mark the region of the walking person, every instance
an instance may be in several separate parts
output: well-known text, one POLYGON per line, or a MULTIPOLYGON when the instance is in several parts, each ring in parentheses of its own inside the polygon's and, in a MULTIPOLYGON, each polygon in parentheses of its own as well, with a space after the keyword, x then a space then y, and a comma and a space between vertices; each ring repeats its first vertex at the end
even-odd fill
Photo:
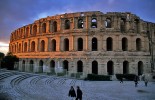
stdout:
POLYGON ((120 83, 123 83, 123 78, 121 76, 120 81, 120 83))
POLYGON ((147 87, 148 81, 146 78, 144 81, 146 87, 147 87))
POLYGON ((77 95, 76 100, 82 100, 82 91, 78 85, 77 87, 77 95))
POLYGON ((68 96, 71 97, 71 100, 75 100, 76 96, 75 90, 74 89, 72 85, 69 91, 68 96))
POLYGON ((138 76, 135 76, 134 83, 135 81, 135 87, 139 86, 138 85, 138 76))

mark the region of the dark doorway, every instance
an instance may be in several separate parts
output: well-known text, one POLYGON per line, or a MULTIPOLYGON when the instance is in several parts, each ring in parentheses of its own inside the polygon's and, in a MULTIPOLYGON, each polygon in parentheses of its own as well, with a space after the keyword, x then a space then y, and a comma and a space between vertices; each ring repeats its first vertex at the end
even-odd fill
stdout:
POLYGON ((113 75, 114 74, 113 69, 113 62, 112 61, 108 61, 107 66, 107 71, 108 75, 113 75))
POLYGON ((92 64, 92 74, 98 74, 98 62, 97 61, 93 61, 92 64))
POLYGON ((63 68, 68 71, 68 63, 70 63, 66 60, 64 60, 63 63, 63 68))
POLYGON ((92 38, 92 51, 97 51, 97 47, 98 43, 97 42, 97 38, 93 37, 95 38, 92 38))
POLYGON ((140 61, 138 63, 138 75, 142 75, 143 73, 143 63, 144 62, 140 61))
POLYGON ((83 72, 83 62, 81 60, 77 62, 77 72, 83 72))
POLYGON ((129 65, 128 61, 124 61, 123 64, 123 74, 128 74, 129 72, 129 65))
POLYGON ((78 38, 78 51, 82 51, 83 49, 83 39, 82 38, 78 38))

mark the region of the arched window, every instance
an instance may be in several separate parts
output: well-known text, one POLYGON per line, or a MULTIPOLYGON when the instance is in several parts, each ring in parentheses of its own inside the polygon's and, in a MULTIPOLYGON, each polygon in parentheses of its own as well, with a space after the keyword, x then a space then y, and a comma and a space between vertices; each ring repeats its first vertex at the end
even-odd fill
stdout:
POLYGON ((50 62, 50 72, 55 73, 55 62, 56 61, 52 60, 50 62))
POLYGON ((107 28, 111 28, 111 23, 112 25, 111 18, 107 18, 105 22, 105 27, 107 28))
POLYGON ((78 45, 78 51, 82 51, 83 49, 83 39, 82 38, 78 38, 78 43, 77 41, 78 45))
POLYGON ((25 71, 25 60, 23 60, 22 65, 22 71, 25 71))
POLYGON ((97 61, 93 61, 92 64, 92 74, 98 74, 98 62, 97 61))
POLYGON ((43 40, 42 39, 41 44, 40 51, 43 52, 45 51, 45 41, 43 40))
POLYGON ((97 51, 98 45, 97 40, 98 39, 94 37, 93 39, 92 37, 92 51, 97 51))
POLYGON ((29 68, 30 66, 29 71, 32 72, 33 72, 34 67, 34 63, 33 60, 30 60, 30 64, 29 68))
POLYGON ((51 51, 56 51, 56 40, 54 38, 51 42, 51 51))
POLYGON ((66 60, 64 60, 63 63, 63 67, 67 72, 68 70, 68 63, 70 63, 66 60))
POLYGON ((142 46, 141 41, 141 40, 142 39, 138 38, 136 40, 136 49, 137 51, 141 51, 142 46))
POLYGON ((53 23, 53 32, 57 32, 57 22, 55 20, 53 23))
POLYGON ((65 20, 65 29, 70 29, 70 21, 69 20, 65 20))
POLYGON ((113 63, 112 61, 108 61, 107 64, 107 71, 108 75, 113 75, 114 74, 114 70, 113 63))
POLYGON ((138 63, 138 75, 142 75, 143 73, 143 63, 144 62, 140 61, 138 63))
POLYGON ((69 39, 65 38, 67 39, 64 39, 64 51, 69 51, 69 39))
POLYGON ((122 38, 122 49, 123 51, 127 51, 128 49, 128 42, 127 38, 122 38))
POLYGON ((34 52, 35 50, 35 42, 33 40, 31 43, 31 52, 34 52))
POLYGON ((129 74, 129 62, 128 61, 124 61, 123 64, 123 74, 129 74))
POLYGON ((34 25, 33 28, 33 35, 35 36, 37 33, 37 25, 34 25))
POLYGON ((83 72, 83 63, 80 59, 77 63, 77 72, 83 72))
POLYGON ((113 41, 111 37, 108 37, 106 41, 107 52, 108 51, 112 51, 113 47, 112 49, 113 41))
POLYGON ((46 23, 43 23, 42 26, 42 33, 46 33, 46 23))
POLYGON ((39 72, 41 72, 42 74, 43 70, 43 61, 41 59, 39 62, 39 72))
POLYGON ((78 19, 78 28, 83 28, 84 27, 83 23, 84 25, 83 19, 78 19))
POLYGON ((24 45, 24 52, 27 52, 27 42, 25 42, 24 45))
POLYGON ((29 33, 30 32, 29 27, 26 27, 26 37, 28 37, 29 33))
POLYGON ((91 28, 97 28, 97 19, 96 18, 92 18, 91 23, 91 28))
POLYGON ((135 19, 134 21, 134 25, 135 33, 139 33, 139 19, 135 19))
POLYGON ((120 27, 121 32, 125 32, 126 30, 126 20, 123 18, 121 18, 120 27))

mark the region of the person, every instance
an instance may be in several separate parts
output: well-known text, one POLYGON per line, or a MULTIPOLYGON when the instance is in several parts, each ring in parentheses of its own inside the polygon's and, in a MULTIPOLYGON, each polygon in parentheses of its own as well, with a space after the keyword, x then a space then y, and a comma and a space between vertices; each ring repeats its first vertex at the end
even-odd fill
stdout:
POLYGON ((77 96, 76 95, 75 91, 72 85, 69 91, 68 96, 72 98, 72 100, 75 100, 73 99, 77 96))
POLYGON ((76 100, 82 100, 82 91, 78 85, 77 87, 77 95, 76 100))
POLYGON ((148 81, 146 78, 144 81, 146 87, 147 87, 148 81))
POLYGON ((138 76, 135 76, 134 83, 135 81, 135 87, 137 87, 138 83, 138 76))
POLYGON ((120 83, 123 83, 123 78, 121 76, 120 81, 120 83))

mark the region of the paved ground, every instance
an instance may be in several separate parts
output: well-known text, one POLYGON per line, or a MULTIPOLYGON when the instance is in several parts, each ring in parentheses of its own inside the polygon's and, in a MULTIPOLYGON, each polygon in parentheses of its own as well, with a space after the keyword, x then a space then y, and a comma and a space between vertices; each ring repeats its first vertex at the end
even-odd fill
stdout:
POLYGON ((12 72, 8 71, 0 70, 0 100, 69 100, 68 93, 70 86, 74 86, 76 89, 76 86, 80 86, 82 91, 83 91, 83 100, 155 100, 155 83, 153 82, 149 82, 147 87, 144 86, 144 82, 139 82, 138 87, 134 87, 134 82, 130 81, 124 81, 124 83, 123 84, 118 81, 86 81, 73 79, 59 78, 58 77, 41 75, 25 73, 12 72))

